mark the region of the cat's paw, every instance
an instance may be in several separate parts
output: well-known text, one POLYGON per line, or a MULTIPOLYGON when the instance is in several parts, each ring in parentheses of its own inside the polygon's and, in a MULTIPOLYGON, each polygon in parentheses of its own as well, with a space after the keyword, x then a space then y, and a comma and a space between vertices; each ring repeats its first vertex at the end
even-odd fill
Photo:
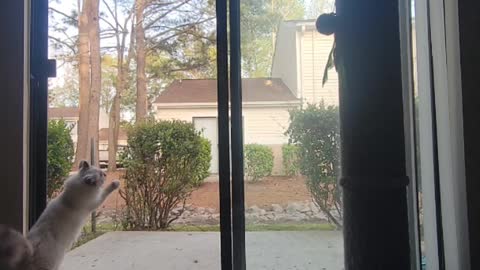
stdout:
POLYGON ((116 180, 115 180, 113 181, 112 181, 111 185, 113 189, 115 189, 119 188, 120 184, 120 181, 116 180))

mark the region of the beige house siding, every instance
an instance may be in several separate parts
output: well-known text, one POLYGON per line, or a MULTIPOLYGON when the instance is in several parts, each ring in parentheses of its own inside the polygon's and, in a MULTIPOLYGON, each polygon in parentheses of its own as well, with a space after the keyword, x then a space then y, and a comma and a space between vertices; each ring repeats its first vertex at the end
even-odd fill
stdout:
POLYGON ((322 86, 323 75, 334 40, 333 36, 326 36, 319 33, 313 29, 308 29, 301 33, 301 60, 302 100, 306 103, 318 103, 323 100, 327 105, 338 105, 338 76, 335 70, 333 69, 328 72, 328 80, 326 84, 322 86))
POLYGON ((157 108, 155 118, 158 120, 181 120, 191 122, 194 117, 217 117, 217 111, 215 107, 209 108, 157 108))
POLYGON ((277 45, 272 64, 272 77, 276 77, 281 78, 297 97, 302 100, 303 104, 312 103, 318 103, 323 100, 326 105, 338 105, 338 76, 336 71, 332 68, 328 73, 328 80, 324 87, 322 85, 323 75, 334 40, 334 36, 326 36, 321 34, 316 31, 314 21, 286 21, 281 24, 277 38, 277 45))
MULTIPOLYGON (((68 124, 73 126, 73 128, 71 131, 71 137, 76 149, 76 144, 78 140, 78 123, 79 117, 77 116, 75 117, 49 117, 49 120, 63 120, 68 124)), ((108 128, 108 124, 109 118, 107 112, 103 110, 100 110, 99 119, 99 129, 106 128, 108 128)))
MULTIPOLYGON (((245 108, 243 109, 244 121, 244 140, 245 144, 255 143, 262 144, 283 144, 288 142, 288 137, 284 135, 289 123, 289 115, 288 110, 293 107, 282 106, 284 107, 271 107, 245 108)), ((191 122, 194 117, 217 117, 217 109, 213 107, 211 108, 157 108, 156 119, 163 120, 168 120, 177 119, 191 122)))
POLYGON ((277 108, 250 108, 244 110, 244 121, 245 143, 247 144, 256 143, 261 144, 280 145, 288 142, 288 137, 284 135, 289 123, 289 118, 288 107, 279 107, 277 108))
MULTIPOLYGON (((274 162, 273 175, 283 175, 283 169, 281 148, 283 144, 288 143, 288 136, 284 135, 289 123, 289 115, 288 110, 295 107, 291 105, 286 106, 280 106, 244 107, 243 111, 244 119, 244 143, 249 144, 256 143, 270 146, 274 153, 274 162)), ((201 108, 173 108, 157 107, 156 120, 169 120, 176 119, 191 122, 194 117, 217 117, 217 110, 215 107, 201 108)))
MULTIPOLYGON (((102 161, 107 161, 109 160, 108 145, 108 140, 99 140, 99 160, 102 161)), ((127 140, 118 140, 118 145, 121 146, 127 146, 128 143, 127 140)), ((117 154, 118 156, 118 153, 117 154)))

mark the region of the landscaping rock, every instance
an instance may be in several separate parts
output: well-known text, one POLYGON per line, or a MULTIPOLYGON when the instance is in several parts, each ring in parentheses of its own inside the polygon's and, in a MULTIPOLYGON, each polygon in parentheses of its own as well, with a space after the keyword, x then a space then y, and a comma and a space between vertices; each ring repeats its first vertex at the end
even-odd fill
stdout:
POLYGON ((211 214, 215 214, 217 211, 213 208, 206 208, 205 212, 211 214))
POLYGON ((255 205, 254 205, 250 207, 246 210, 246 213, 258 215, 264 215, 266 211, 263 209, 262 209, 255 205))
POLYGON ((320 210, 317 205, 313 202, 311 202, 309 203, 311 210, 315 213, 321 212, 320 211, 320 210))
POLYGON ((307 205, 305 205, 299 212, 306 214, 310 212, 312 212, 310 207, 307 205))
POLYGON ((296 212, 300 212, 303 208, 302 204, 294 202, 292 203, 290 203, 287 205, 286 212, 290 214, 295 214, 296 212))
MULTIPOLYGON (((245 215, 247 222, 253 224, 269 224, 292 223, 298 222, 305 223, 311 222, 312 223, 325 222, 329 219, 324 215, 312 201, 305 201, 303 202, 290 202, 285 208, 278 204, 272 204, 264 209, 256 205, 251 206, 246 208, 245 215)), ((182 214, 173 224, 196 225, 215 225, 219 224, 220 216, 217 210, 213 208, 195 207, 191 205, 186 205, 185 210, 182 212, 180 207, 175 208, 172 212, 172 216, 176 215, 182 213, 182 214)), ((113 215, 106 212, 102 212, 102 216, 97 220, 104 223, 112 222, 114 220, 113 215)))
POLYGON ((313 217, 317 219, 326 220, 327 220, 327 217, 324 213, 320 212, 318 213, 316 213, 313 217))
POLYGON ((276 213, 283 213, 284 211, 283 207, 281 205, 277 204, 272 204, 271 207, 271 211, 275 212, 276 213))

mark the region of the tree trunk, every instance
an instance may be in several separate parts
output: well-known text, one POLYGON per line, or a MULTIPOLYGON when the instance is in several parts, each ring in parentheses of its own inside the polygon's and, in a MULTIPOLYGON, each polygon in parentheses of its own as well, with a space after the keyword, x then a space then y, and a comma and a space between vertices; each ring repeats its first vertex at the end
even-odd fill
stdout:
POLYGON ((88 138, 89 107, 90 91, 90 60, 89 27, 89 20, 88 16, 90 8, 90 0, 83 0, 82 9, 79 16, 78 24, 79 34, 78 44, 79 78, 79 111, 78 134, 77 146, 76 149, 75 164, 78 164, 81 160, 85 160, 89 157, 88 152, 89 147, 88 138))
POLYGON ((116 171, 116 160, 118 149, 118 140, 120 128, 120 108, 121 104, 120 103, 122 94, 125 88, 126 67, 129 61, 128 60, 125 66, 123 62, 123 57, 120 57, 118 61, 117 79, 116 88, 116 94, 112 103, 109 120, 108 145, 108 171, 116 171))
POLYGON ((135 29, 136 47, 136 58, 137 62, 136 73, 136 85, 137 89, 136 106, 136 121, 138 122, 143 120, 147 115, 147 88, 146 84, 145 63, 146 59, 145 42, 145 32, 143 26, 144 13, 145 5, 145 0, 136 0, 135 11, 136 25, 135 29))
MULTIPOLYGON (((112 172, 116 170, 116 159, 118 148, 118 140, 120 125, 120 105, 121 91, 123 90, 123 86, 117 86, 117 92, 114 98, 111 109, 110 114, 109 121, 108 146, 108 170, 112 172)), ((123 75, 119 75, 117 80, 123 80, 123 75)), ((117 85, 121 83, 117 83, 117 85)))
MULTIPOLYGON (((108 171, 116 171, 116 160, 118 149, 118 141, 120 126, 120 103, 123 92, 126 87, 126 80, 129 70, 130 63, 133 53, 133 48, 135 39, 134 36, 134 25, 132 20, 132 26, 130 34, 130 44, 126 60, 124 63, 124 52, 126 47, 125 44, 126 34, 122 32, 122 37, 121 39, 117 36, 117 56, 118 54, 117 68, 116 94, 112 103, 109 118, 108 145, 108 171)), ((117 35, 120 34, 117 28, 117 35)))
POLYGON ((89 14, 89 28, 90 50, 91 72, 91 84, 89 106, 89 111, 88 134, 89 139, 93 139, 95 146, 95 165, 99 166, 98 143, 99 119, 100 103, 101 81, 101 66, 100 43, 100 38, 99 33, 100 29, 99 24, 99 0, 91 0, 91 6, 89 14))

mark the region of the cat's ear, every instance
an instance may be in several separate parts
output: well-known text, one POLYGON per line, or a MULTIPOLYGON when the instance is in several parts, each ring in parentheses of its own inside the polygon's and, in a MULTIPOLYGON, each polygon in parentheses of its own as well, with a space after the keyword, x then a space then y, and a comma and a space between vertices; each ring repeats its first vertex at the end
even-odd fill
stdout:
POLYGON ((79 165, 79 169, 82 170, 88 169, 90 168, 90 164, 87 161, 83 160, 81 161, 80 161, 79 165))

